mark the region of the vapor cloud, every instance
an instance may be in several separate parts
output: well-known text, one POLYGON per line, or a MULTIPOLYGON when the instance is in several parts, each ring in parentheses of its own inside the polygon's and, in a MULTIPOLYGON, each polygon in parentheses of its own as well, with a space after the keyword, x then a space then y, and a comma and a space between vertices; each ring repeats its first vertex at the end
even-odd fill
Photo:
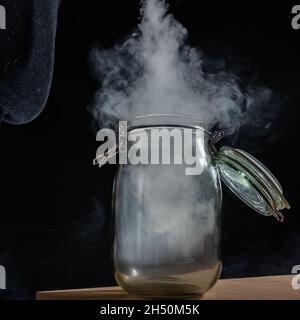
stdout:
POLYGON ((241 89, 238 77, 225 70, 219 70, 215 72, 204 72, 204 62, 201 52, 188 44, 188 32, 168 11, 168 7, 164 0, 148 0, 142 2, 142 19, 137 31, 121 44, 107 50, 93 49, 91 53, 91 58, 94 74, 99 84, 99 89, 96 94, 94 101, 89 108, 100 127, 112 127, 120 120, 129 120, 135 117, 148 114, 184 114, 199 118, 203 122, 213 126, 217 124, 221 127, 226 129, 227 134, 231 135, 238 131, 240 127, 250 122, 257 126, 257 119, 261 119, 259 125, 265 129, 269 126, 273 116, 273 111, 269 114, 265 111, 273 97, 272 91, 266 87, 252 86, 241 89))

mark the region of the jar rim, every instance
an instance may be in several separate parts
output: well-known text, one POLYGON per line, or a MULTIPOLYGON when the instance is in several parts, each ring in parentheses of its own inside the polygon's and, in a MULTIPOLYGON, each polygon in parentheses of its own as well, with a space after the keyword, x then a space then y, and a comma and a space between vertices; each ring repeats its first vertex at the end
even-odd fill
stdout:
POLYGON ((128 131, 144 128, 151 127, 180 127, 201 130, 211 135, 211 131, 212 125, 204 122, 199 118, 184 114, 147 114, 132 119, 128 121, 128 131))

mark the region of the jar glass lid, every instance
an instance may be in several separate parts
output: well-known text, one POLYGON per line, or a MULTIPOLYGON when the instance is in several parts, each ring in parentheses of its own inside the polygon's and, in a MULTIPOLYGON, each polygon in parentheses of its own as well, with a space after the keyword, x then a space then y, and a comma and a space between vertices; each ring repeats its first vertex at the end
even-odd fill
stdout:
POLYGON ((266 216, 275 216, 278 221, 283 221, 283 216, 280 211, 286 208, 289 209, 290 205, 284 197, 282 188, 278 181, 268 169, 256 159, 245 151, 228 147, 222 147, 216 155, 216 161, 222 181, 228 186, 230 190, 250 207, 259 213, 266 216))

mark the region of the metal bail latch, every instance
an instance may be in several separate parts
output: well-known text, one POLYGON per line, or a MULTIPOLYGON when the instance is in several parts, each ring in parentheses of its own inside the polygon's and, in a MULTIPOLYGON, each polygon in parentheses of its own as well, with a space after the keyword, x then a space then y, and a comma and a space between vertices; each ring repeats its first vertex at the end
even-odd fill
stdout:
POLYGON ((98 165, 99 167, 100 168, 107 164, 111 158, 115 157, 119 152, 119 147, 118 145, 114 145, 114 146, 108 149, 104 154, 100 154, 94 159, 93 163, 94 165, 98 165))
POLYGON ((218 154, 218 150, 217 150, 215 145, 223 138, 225 133, 224 130, 220 130, 222 129, 214 131, 211 135, 210 140, 209 142, 210 146, 210 147, 215 158, 218 154))

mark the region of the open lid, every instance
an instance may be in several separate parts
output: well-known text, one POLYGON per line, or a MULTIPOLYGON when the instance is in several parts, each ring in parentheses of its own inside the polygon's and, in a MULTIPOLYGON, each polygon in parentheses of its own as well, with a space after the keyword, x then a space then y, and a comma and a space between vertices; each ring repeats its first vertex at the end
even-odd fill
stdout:
POLYGON ((280 211, 284 209, 290 209, 290 205, 284 197, 282 188, 278 181, 268 169, 256 159, 245 151, 224 146, 215 155, 216 161, 222 181, 228 186, 230 190, 250 207, 262 215, 269 216, 273 215, 279 221, 283 221, 284 217, 280 211))

